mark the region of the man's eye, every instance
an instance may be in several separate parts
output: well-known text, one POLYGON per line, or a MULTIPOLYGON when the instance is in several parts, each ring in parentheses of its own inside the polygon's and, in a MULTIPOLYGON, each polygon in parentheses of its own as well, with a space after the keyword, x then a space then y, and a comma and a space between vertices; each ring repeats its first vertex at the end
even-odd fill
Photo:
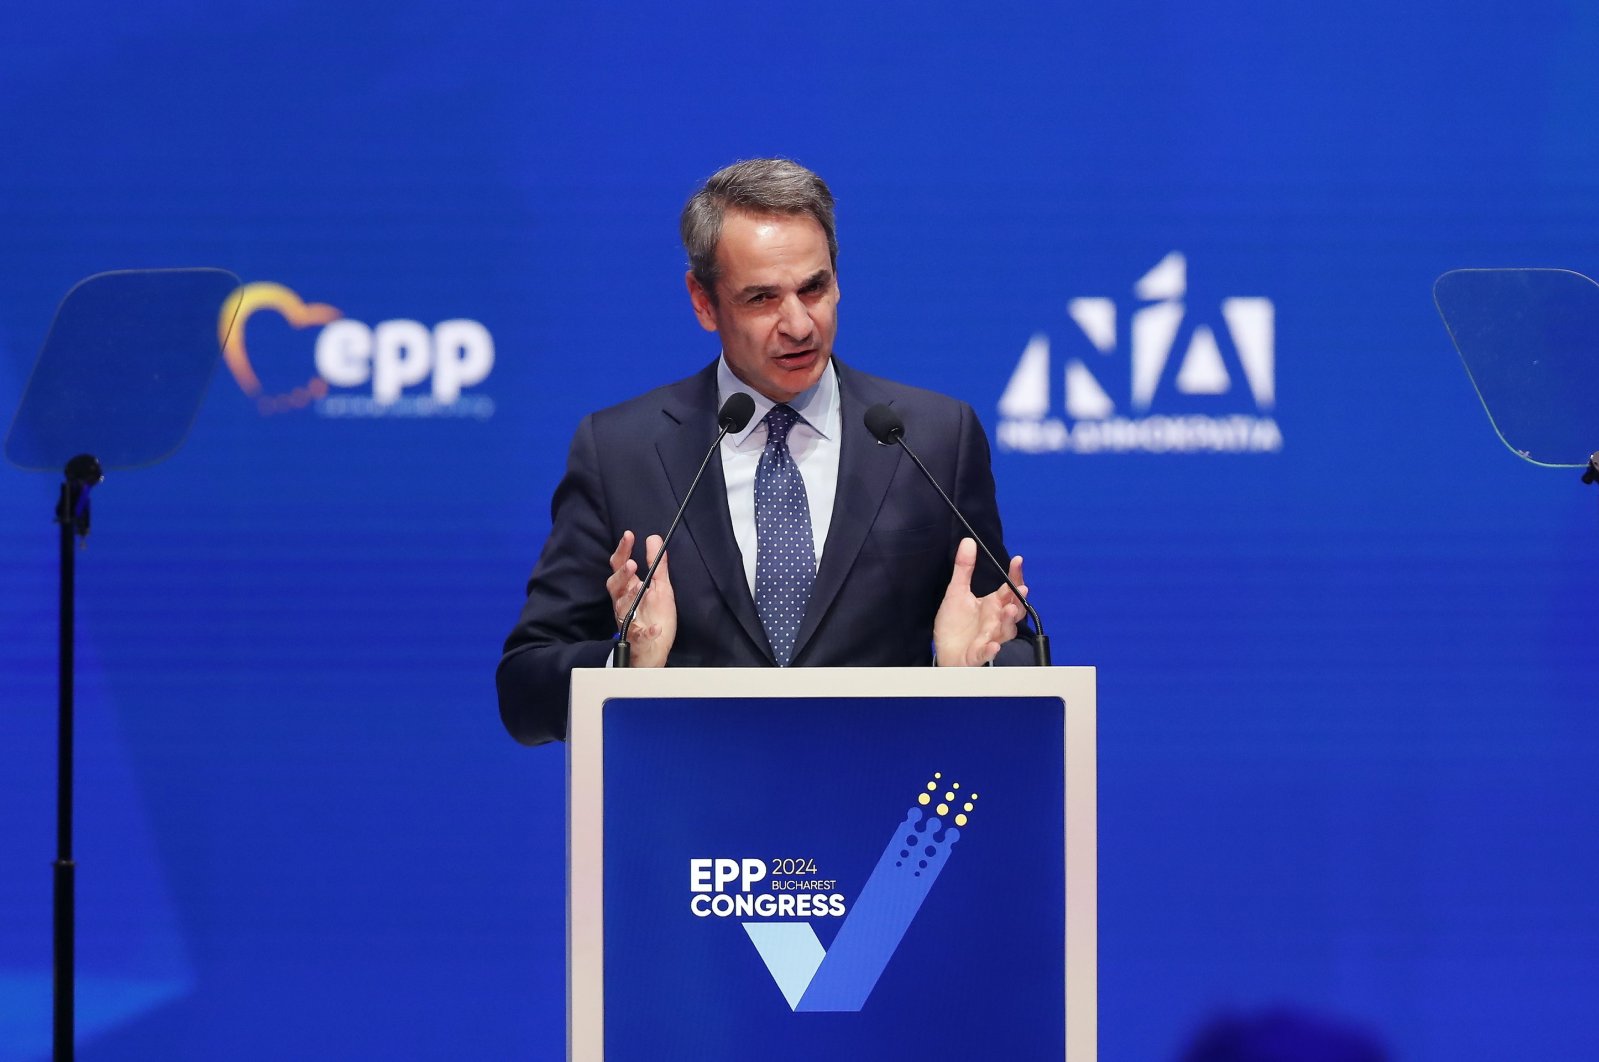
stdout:
POLYGON ((753 295, 747 300, 750 305, 759 304, 767 300, 770 297, 765 293, 753 295))

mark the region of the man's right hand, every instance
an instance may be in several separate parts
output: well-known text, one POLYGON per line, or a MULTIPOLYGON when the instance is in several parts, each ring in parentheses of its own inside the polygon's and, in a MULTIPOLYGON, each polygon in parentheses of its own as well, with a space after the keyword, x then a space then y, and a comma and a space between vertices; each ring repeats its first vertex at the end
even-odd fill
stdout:
MULTIPOLYGON (((632 627, 625 635, 630 642, 632 667, 663 667, 675 639, 677 620, 675 601, 669 575, 669 559, 663 559, 634 617, 632 627)), ((625 531, 610 559, 611 575, 605 584, 612 603, 613 616, 618 630, 642 584, 636 563, 631 557, 635 539, 633 531, 625 531)), ((652 563, 664 544, 660 535, 650 535, 645 542, 648 562, 652 563)))

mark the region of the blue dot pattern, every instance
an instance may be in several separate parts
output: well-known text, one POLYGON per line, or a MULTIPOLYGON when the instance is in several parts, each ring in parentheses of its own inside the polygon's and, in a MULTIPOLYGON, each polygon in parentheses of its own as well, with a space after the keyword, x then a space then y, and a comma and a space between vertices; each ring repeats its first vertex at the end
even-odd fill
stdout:
POLYGON ((755 475, 755 510, 757 557, 754 598, 757 610, 778 666, 789 665, 815 578, 814 542, 805 484, 788 448, 788 433, 800 416, 787 405, 775 405, 766 416, 767 440, 755 475))

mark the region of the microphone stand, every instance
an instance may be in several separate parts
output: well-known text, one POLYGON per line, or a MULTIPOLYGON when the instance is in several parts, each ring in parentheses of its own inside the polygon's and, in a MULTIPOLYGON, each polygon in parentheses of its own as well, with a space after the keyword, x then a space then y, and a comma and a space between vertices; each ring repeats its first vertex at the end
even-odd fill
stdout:
POLYGON ((1036 628, 1036 636, 1033 641, 1036 666, 1047 667, 1051 662, 1049 643, 1037 611, 1026 599, 1009 575, 1008 566, 1001 563, 915 452, 904 442, 905 428, 898 414, 886 405, 876 405, 867 410, 864 420, 869 433, 882 445, 897 445, 907 454, 964 527, 967 533, 998 570, 1001 579, 1020 603, 1036 628))
POLYGON ((957 517, 968 534, 998 570, 1003 581, 1020 603, 1036 628, 1036 636, 1033 641, 1036 666, 1047 667, 1051 665, 1049 641, 1037 612, 1021 593, 1009 576, 1007 566, 1002 564, 972 527, 964 515, 950 498, 913 450, 905 443, 902 428, 892 434, 893 441, 910 457, 957 517))
POLYGON ((754 402, 746 393, 738 392, 729 397, 718 414, 719 433, 707 451, 683 498, 665 535, 660 549, 643 576, 640 588, 623 620, 619 623, 618 638, 613 647, 612 665, 621 668, 631 667, 631 646, 627 636, 637 611, 658 567, 666 555, 667 546, 682 520, 687 507, 710 460, 718 451, 722 442, 730 432, 742 430, 748 423, 754 411, 754 402))
POLYGON ((686 503, 692 495, 711 457, 715 455, 722 440, 728 433, 729 427, 723 427, 717 437, 716 442, 706 454, 684 496, 684 503, 678 510, 653 561, 649 565, 642 579, 640 588, 624 618, 619 625, 619 636, 613 648, 613 666, 620 668, 631 667, 631 647, 627 637, 636 613, 660 563, 665 558, 667 546, 680 523, 686 509, 686 503))

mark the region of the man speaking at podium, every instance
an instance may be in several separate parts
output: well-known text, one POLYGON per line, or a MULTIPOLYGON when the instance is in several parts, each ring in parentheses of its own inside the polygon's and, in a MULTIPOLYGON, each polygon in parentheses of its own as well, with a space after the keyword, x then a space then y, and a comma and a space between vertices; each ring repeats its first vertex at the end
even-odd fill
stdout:
MULTIPOLYGON (((619 628, 640 590, 640 580, 720 430, 719 409, 738 391, 753 397, 755 413, 724 437, 684 510, 684 518, 627 632, 634 666, 968 666, 1032 661, 1021 605, 989 564, 977 565, 977 550, 947 506, 899 446, 879 445, 862 420, 867 410, 885 404, 904 422, 906 437, 987 545, 1005 557, 986 436, 967 403, 865 374, 832 356, 839 288, 833 198, 819 176, 786 159, 740 161, 714 174, 686 205, 681 219, 690 301, 701 326, 719 335, 722 356, 693 376, 584 418, 577 430, 565 474, 552 501, 553 526, 529 582, 522 617, 506 641, 497 676, 501 717, 512 736, 529 745, 565 738, 571 669, 607 666, 619 628)), ((1025 595, 1019 556, 1009 574, 1025 595)))

